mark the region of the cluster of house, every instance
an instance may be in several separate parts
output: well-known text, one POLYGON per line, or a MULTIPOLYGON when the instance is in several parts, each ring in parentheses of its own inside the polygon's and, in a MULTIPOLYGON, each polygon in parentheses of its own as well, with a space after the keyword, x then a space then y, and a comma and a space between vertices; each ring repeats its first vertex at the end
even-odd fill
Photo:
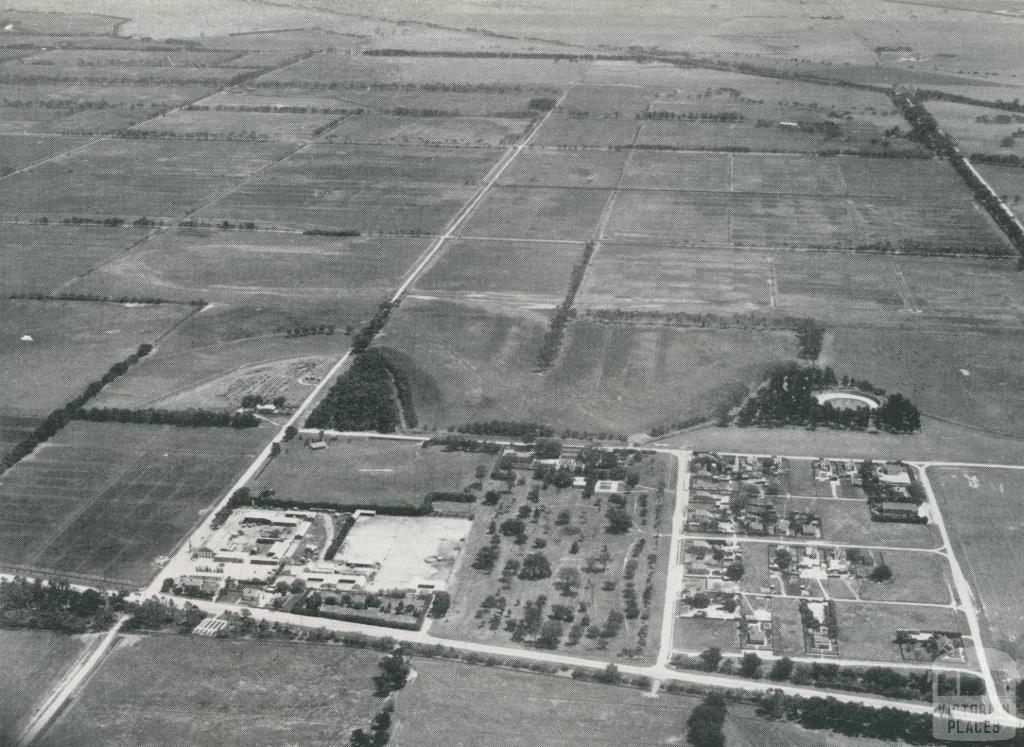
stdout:
POLYGON ((789 470, 788 461, 783 458, 768 456, 721 455, 712 452, 703 452, 694 455, 691 461, 690 468, 694 479, 699 480, 705 478, 715 482, 749 481, 755 484, 764 484, 768 478, 787 474, 789 470))
POLYGON ((735 562, 742 562, 742 553, 736 538, 728 540, 706 539, 687 540, 684 544, 684 559, 685 575, 705 579, 708 588, 721 588, 735 583, 726 581, 726 569, 735 562))
POLYGON ((808 653, 837 656, 838 652, 837 641, 833 639, 828 630, 826 609, 828 603, 824 601, 801 601, 801 609, 806 609, 810 614, 803 614, 803 623, 805 642, 805 647, 808 653))
POLYGON ((823 547, 802 545, 777 545, 772 548, 771 572, 783 576, 795 576, 800 579, 809 580, 816 580, 849 578, 853 570, 845 548, 823 547), (788 566, 781 568, 778 561, 780 551, 787 553, 792 560, 788 566))
POLYGON ((927 523, 929 519, 928 508, 913 492, 914 481, 908 468, 903 463, 872 463, 867 474, 863 476, 863 483, 868 496, 871 518, 876 521, 912 523, 927 523))
POLYGON ((733 621, 741 619, 743 614, 740 595, 732 591, 726 591, 718 589, 706 589, 698 585, 684 584, 680 599, 678 616, 682 618, 701 618, 725 621, 733 621))

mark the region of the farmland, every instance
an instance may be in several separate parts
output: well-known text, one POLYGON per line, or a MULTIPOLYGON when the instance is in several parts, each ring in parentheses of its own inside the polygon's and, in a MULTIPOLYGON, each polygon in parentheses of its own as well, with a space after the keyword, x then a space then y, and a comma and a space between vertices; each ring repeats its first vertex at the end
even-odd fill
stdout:
MULTIPOLYGON (((438 661, 416 659, 414 665, 419 677, 399 694, 395 717, 398 725, 390 742, 401 747, 430 743, 441 733, 449 744, 529 745, 542 744, 579 745, 622 744, 668 745, 682 743, 690 709, 700 703, 698 698, 668 695, 653 699, 633 691, 562 679, 438 661)), ((755 718, 749 706, 730 703, 724 731, 729 744, 746 745, 782 744, 804 747, 820 744, 822 735, 778 722, 771 723, 755 718)), ((843 740, 858 747, 877 744, 869 740, 843 740)))
POLYGON ((986 631, 986 642, 1005 651, 1018 661, 1024 658, 1024 642, 1021 637, 1021 621, 1024 617, 1021 601, 1024 597, 1020 583, 1021 575, 1013 570, 1019 562, 1019 553, 1015 550, 1020 518, 1020 500, 1024 486, 1024 476, 1017 470, 936 467, 928 469, 928 475, 950 529, 952 544, 966 576, 978 593, 986 631), (1006 573, 994 574, 992 568, 1008 569, 1006 573))
POLYGON ((627 469, 638 474, 638 486, 622 495, 597 494, 587 498, 579 488, 556 488, 528 478, 528 470, 518 471, 515 484, 491 504, 476 507, 473 528, 465 549, 466 558, 452 583, 452 605, 445 619, 436 621, 430 630, 439 636, 515 645, 528 641, 544 648, 560 648, 584 656, 606 656, 650 659, 660 631, 662 597, 670 547, 658 533, 666 527, 674 505, 673 495, 658 487, 673 483, 673 466, 661 456, 649 455, 626 460, 627 469), (613 530, 605 515, 619 505, 632 520, 625 531, 613 530), (545 573, 533 573, 531 560, 541 556, 548 567, 545 573), (558 627, 557 636, 547 641, 544 635, 550 624, 558 627), (493 563, 483 563, 481 557, 498 550, 493 563), (531 621, 531 607, 538 612, 531 621), (632 589, 633 605, 627 600, 632 589))
POLYGON ((277 499, 330 504, 349 507, 374 506, 419 507, 430 492, 460 492, 475 481, 476 467, 482 465, 488 472, 495 457, 484 454, 471 454, 421 447, 417 444, 369 440, 331 439, 327 449, 312 451, 306 444, 307 436, 285 444, 282 452, 250 486, 253 491, 274 490, 277 499))
POLYGON ((193 430, 144 426, 108 426, 90 423, 72 423, 31 457, 23 461, 0 478, 0 501, 5 519, 0 554, 0 565, 18 566, 129 585, 142 585, 157 571, 153 558, 169 553, 228 486, 231 480, 263 445, 264 433, 260 428, 228 438, 208 429, 193 430))
POLYGON ((112 740, 122 743, 145 744, 185 743, 199 739, 226 745, 247 745, 255 741, 323 743, 346 737, 353 728, 365 727, 380 708, 380 701, 373 697, 373 677, 377 672, 378 655, 335 647, 313 647, 271 642, 236 642, 190 636, 161 635, 125 643, 113 652, 73 705, 47 732, 48 744, 86 744, 112 740))
POLYGON ((667 328, 614 326, 581 321, 571 325, 562 354, 553 369, 540 378, 534 373, 544 322, 540 316, 490 313, 467 305, 408 299, 389 324, 383 346, 406 354, 416 408, 423 426, 437 428, 490 419, 547 421, 556 427, 629 434, 662 422, 709 414, 760 378, 767 365, 794 354, 796 346, 789 333, 751 330, 680 330, 667 328), (645 389, 641 397, 632 393, 639 385, 645 389))
POLYGON ((44 415, 64 404, 82 391, 87 383, 98 378, 114 364, 136 350, 140 344, 151 343, 192 311, 189 307, 167 305, 127 306, 122 304, 79 302, 0 300, 0 376, 8 383, 0 395, 0 410, 6 414, 26 416, 44 415), (60 364, 70 359, 77 362, 74 373, 63 369, 60 364), (33 371, 32 377, 24 377, 23 372, 33 371))
POLYGON ((86 646, 86 639, 42 631, 0 630, 0 656, 6 665, 0 671, 0 743, 13 743, 16 735, 30 715, 37 702, 57 680, 86 646))

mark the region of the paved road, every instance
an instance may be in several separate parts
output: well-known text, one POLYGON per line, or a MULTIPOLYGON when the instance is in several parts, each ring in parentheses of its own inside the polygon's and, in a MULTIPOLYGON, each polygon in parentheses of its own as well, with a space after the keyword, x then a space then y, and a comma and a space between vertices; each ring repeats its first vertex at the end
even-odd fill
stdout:
POLYGON ((677 484, 675 494, 675 510, 672 517, 672 525, 669 549, 669 562, 663 606, 663 613, 657 665, 663 668, 667 666, 673 653, 673 640, 676 603, 683 584, 684 568, 677 556, 680 546, 689 496, 689 471, 690 451, 673 452, 677 460, 677 484))
POLYGON ((103 659, 116 638, 121 628, 130 617, 122 617, 104 637, 96 648, 85 658, 78 661, 37 708, 17 739, 17 744, 23 746, 32 744, 61 709, 69 698, 81 685, 103 659))

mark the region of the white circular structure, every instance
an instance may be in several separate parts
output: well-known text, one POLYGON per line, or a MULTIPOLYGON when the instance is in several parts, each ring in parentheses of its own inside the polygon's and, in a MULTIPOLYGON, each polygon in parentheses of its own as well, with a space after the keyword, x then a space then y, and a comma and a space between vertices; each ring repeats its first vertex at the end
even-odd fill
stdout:
POLYGON ((863 407, 867 407, 870 409, 877 409, 880 405, 879 400, 871 396, 857 393, 834 391, 815 393, 814 396, 819 404, 830 404, 835 407, 843 409, 851 409, 863 407))

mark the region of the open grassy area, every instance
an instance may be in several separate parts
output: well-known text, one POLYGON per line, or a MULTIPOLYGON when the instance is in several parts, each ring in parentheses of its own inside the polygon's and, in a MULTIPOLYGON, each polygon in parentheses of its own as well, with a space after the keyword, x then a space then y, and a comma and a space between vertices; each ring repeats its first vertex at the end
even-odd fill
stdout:
POLYGON ((673 649, 699 653, 709 648, 715 647, 725 652, 735 652, 740 650, 740 637, 737 620, 719 620, 699 618, 677 618, 673 622, 673 649))
MULTIPOLYGON (((415 659, 413 665, 419 677, 398 694, 391 744, 403 747, 441 742, 453 745, 485 744, 498 746, 551 744, 581 746, 634 744, 653 745, 674 745, 684 743, 688 713, 701 699, 663 694, 654 700, 640 692, 546 676, 433 660, 415 659)), ((729 703, 725 729, 727 744, 748 747, 775 744, 809 747, 820 744, 826 733, 807 731, 793 725, 756 719, 749 705, 729 703)), ((844 737, 842 743, 867 747, 875 742, 844 737)))
POLYGON ((470 218, 460 228, 460 235, 485 238, 490 237, 521 239, 538 239, 571 240, 585 242, 595 237, 603 208, 610 194, 610 190, 588 189, 500 186, 492 189, 470 218))
POLYGON ((627 656, 649 660, 657 652, 666 575, 671 547, 662 534, 667 530, 674 504, 671 490, 659 501, 655 487, 662 481, 673 485, 674 465, 663 456, 646 456, 628 466, 640 475, 639 485, 622 502, 633 523, 628 532, 610 534, 605 514, 612 504, 607 494, 584 498, 580 488, 549 489, 530 479, 530 471, 516 471, 524 484, 518 484, 494 506, 476 506, 473 528, 466 544, 463 561, 450 585, 453 605, 444 619, 435 621, 430 632, 439 636, 514 646, 531 645, 537 632, 517 636, 515 629, 529 603, 546 596, 542 619, 546 621, 556 605, 565 605, 568 619, 562 619, 561 645, 553 646, 570 654, 599 657, 627 656), (543 553, 550 566, 550 577, 518 579, 515 569, 505 578, 506 563, 523 564, 528 554, 543 553), (492 570, 472 567, 481 549, 492 545, 491 521, 499 535, 499 555, 492 570), (629 610, 623 595, 631 584, 636 594, 637 613, 620 621, 620 627, 601 635, 611 613, 625 614, 629 610), (524 542, 501 530, 505 522, 522 517, 524 542), (572 590, 556 586, 560 571, 569 567, 577 572, 572 590), (528 498, 531 487, 539 489, 536 502, 528 498), (569 639, 574 626, 577 630, 575 643, 569 639))
POLYGON ((201 298, 210 302, 291 307, 322 304, 330 300, 352 306, 361 304, 370 309, 387 299, 428 244, 429 239, 405 237, 376 238, 311 236, 296 234, 180 229, 154 238, 132 252, 117 259, 70 286, 75 291, 110 294, 131 293, 183 299, 201 298))
POLYGON ((113 365, 135 352, 139 345, 152 342, 193 310, 185 306, 167 305, 131 307, 112 303, 0 300, 0 376, 6 383, 0 395, 0 411, 11 415, 30 416, 45 415, 77 396, 89 382, 99 378, 113 365))
POLYGON ((979 598, 986 635, 986 644, 991 643, 1020 661, 1024 660, 1024 638, 1022 632, 1024 589, 1017 568, 1021 561, 1017 546, 1020 524, 1021 498, 1024 493, 1024 473, 1017 470, 962 468, 929 468, 928 474, 950 533, 954 551, 961 563, 961 567, 979 598))
POLYGON ((877 522, 871 520, 867 502, 856 502, 844 500, 821 499, 785 498, 775 500, 780 516, 789 511, 802 511, 815 514, 820 518, 824 542, 835 542, 844 544, 926 548, 941 547, 941 540, 937 529, 933 525, 890 522, 877 522))
POLYGON ((23 727, 39 701, 85 648, 87 638, 80 636, 71 636, 42 631, 12 630, 0 629, 0 658, 5 664, 0 670, 0 743, 13 744, 16 735, 23 727))
POLYGON ((332 131, 327 139, 333 142, 371 144, 418 145, 452 145, 482 147, 496 147, 510 145, 523 135, 531 120, 494 117, 420 117, 367 113, 350 119, 332 131))
POLYGON ((83 137, 44 137, 32 135, 0 135, 0 175, 5 175, 57 154, 65 152, 82 145, 88 140, 83 137))
POLYGON ((715 407, 735 396, 735 392, 761 380, 766 366, 796 353, 790 333, 743 330, 710 330, 602 325, 583 320, 570 325, 562 353, 551 370, 541 376, 535 373, 536 358, 547 322, 543 317, 525 312, 521 315, 491 313, 468 305, 408 299, 389 323, 382 345, 405 354, 419 420, 427 429, 493 419, 545 421, 556 427, 603 432, 630 433, 664 423, 713 412, 715 407))
POLYGON ((864 577, 856 587, 860 599, 871 600, 909 602, 920 602, 934 604, 946 604, 952 600, 952 581, 948 562, 943 556, 914 552, 872 551, 876 563, 882 561, 892 570, 893 578, 885 582, 876 582, 864 577))
POLYGON ((292 406, 303 400, 317 382, 304 377, 322 375, 350 346, 351 338, 343 334, 345 326, 357 324, 372 313, 370 305, 365 299, 361 304, 313 304, 306 308, 297 307, 287 311, 246 306, 210 306, 180 326, 145 360, 105 388, 94 402, 97 406, 182 408, 196 406, 220 408, 238 406, 241 396, 248 393, 283 394, 292 406), (338 330, 332 335, 287 336, 287 330, 338 324, 338 330))
POLYGON ((209 742, 224 745, 250 745, 256 743, 320 744, 347 741, 351 729, 366 728, 382 704, 374 695, 372 677, 378 673, 378 654, 331 646, 255 641, 239 642, 189 636, 159 635, 128 641, 111 654, 70 707, 43 736, 48 744, 90 744, 110 742, 146 745, 209 742))
POLYGON ((143 585, 158 569, 153 558, 170 553, 263 445, 270 432, 263 429, 244 431, 103 424, 74 422, 0 478, 0 504, 4 517, 0 546, 0 563, 10 568, 24 566, 37 572, 128 585, 143 585))
POLYGON ((444 451, 438 448, 424 448, 415 443, 362 439, 346 439, 330 440, 328 449, 311 451, 306 444, 306 436, 283 445, 282 451, 250 486, 254 492, 272 488, 280 499, 328 503, 352 507, 382 505, 417 507, 430 492, 458 492, 475 481, 476 466, 484 466, 488 473, 495 458, 491 455, 444 451))
POLYGON ((897 630, 958 632, 968 633, 967 622, 962 613, 947 609, 907 605, 860 604, 855 602, 841 601, 835 603, 839 633, 839 655, 844 658, 896 662, 904 660, 895 641, 897 630))

